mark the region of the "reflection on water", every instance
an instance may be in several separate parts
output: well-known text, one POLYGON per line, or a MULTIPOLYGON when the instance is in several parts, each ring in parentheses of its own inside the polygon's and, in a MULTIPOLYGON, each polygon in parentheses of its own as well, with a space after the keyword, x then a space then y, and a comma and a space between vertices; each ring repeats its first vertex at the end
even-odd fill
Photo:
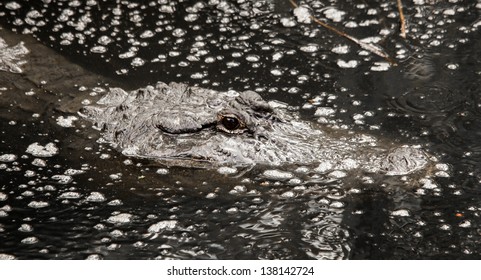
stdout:
POLYGON ((0 258, 41 259, 98 259, 178 259, 338 259, 479 258, 481 204, 479 187, 481 164, 479 137, 481 55, 479 34, 480 4, 473 1, 416 1, 405 9, 409 25, 408 39, 404 40, 397 35, 398 22, 395 1, 332 1, 328 8, 317 1, 306 1, 315 15, 366 41, 377 42, 399 62, 397 67, 389 67, 378 57, 316 26, 297 22, 288 5, 265 1, 182 1, 153 1, 147 5, 140 1, 80 2, 15 0, 0 3, 0 57, 4 59, 7 46, 20 50, 2 64, 0 79, 0 258), (107 144, 97 140, 100 136, 88 123, 76 118, 77 109, 96 101, 111 86, 131 89, 160 81, 177 81, 214 89, 255 90, 267 99, 276 99, 297 107, 303 117, 330 127, 360 131, 394 142, 422 145, 440 160, 429 175, 385 176, 353 171, 344 176, 327 176, 310 166, 285 166, 278 170, 265 166, 227 171, 166 167, 154 162, 124 157, 107 144), (265 174, 290 174, 289 178, 265 174), (24 45, 31 53, 21 52, 24 45))

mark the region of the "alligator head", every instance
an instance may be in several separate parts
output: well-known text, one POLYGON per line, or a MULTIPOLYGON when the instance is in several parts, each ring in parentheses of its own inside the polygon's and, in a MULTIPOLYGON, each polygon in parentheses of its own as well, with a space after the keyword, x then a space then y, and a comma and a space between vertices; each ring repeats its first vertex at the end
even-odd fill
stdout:
POLYGON ((309 122, 301 120, 296 113, 273 107, 256 93, 252 91, 237 92, 233 91, 222 92, 175 83, 166 84, 160 82, 153 86, 148 86, 128 93, 120 88, 114 88, 93 106, 86 106, 81 110, 80 115, 93 122, 95 127, 103 131, 103 138, 127 155, 158 160, 174 165, 193 166, 204 165, 245 165, 258 164, 279 165, 289 163, 302 164, 321 163, 324 169, 349 169, 361 167, 370 172, 382 171, 391 174, 406 174, 423 167, 427 161, 423 152, 412 147, 387 148, 372 136, 355 133, 327 133, 309 122))

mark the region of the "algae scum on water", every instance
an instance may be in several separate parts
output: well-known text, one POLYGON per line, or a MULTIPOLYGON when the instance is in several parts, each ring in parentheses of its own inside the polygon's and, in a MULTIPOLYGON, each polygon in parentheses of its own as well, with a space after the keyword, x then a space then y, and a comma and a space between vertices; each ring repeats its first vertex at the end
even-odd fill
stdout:
POLYGON ((479 37, 481 2, 464 0, 403 2, 407 25, 406 39, 400 37, 397 1, 301 1, 295 10, 289 1, 16 1, 0 2, 0 245, 0 259, 370 259, 479 258, 480 173, 479 124, 480 41, 479 37), (170 164, 145 153, 160 150, 163 156, 202 163, 211 158, 229 159, 217 165, 201 166, 170 164), (355 38, 360 44, 320 27, 310 16, 319 19, 355 38), (365 45, 378 47, 397 63, 396 67, 365 45), (142 134, 153 136, 142 148, 131 140, 142 134), (202 140, 212 152, 192 151, 202 140), (156 94, 164 89, 184 103, 156 94), (240 159, 249 164, 235 164, 240 159))

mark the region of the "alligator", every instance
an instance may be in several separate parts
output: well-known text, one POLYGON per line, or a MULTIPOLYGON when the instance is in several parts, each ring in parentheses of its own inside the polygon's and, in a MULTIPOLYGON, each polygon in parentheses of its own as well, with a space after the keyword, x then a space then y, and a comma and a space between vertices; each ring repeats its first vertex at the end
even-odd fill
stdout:
POLYGON ((411 146, 403 146, 385 143, 372 136, 353 132, 332 131, 300 118, 299 114, 273 101, 267 102, 255 91, 230 91, 222 92, 173 82, 169 84, 159 82, 154 86, 148 86, 129 92, 119 88, 113 88, 94 105, 85 106, 78 114, 94 123, 94 127, 102 131, 103 139, 128 156, 152 159, 171 165, 190 166, 208 166, 231 165, 236 166, 262 164, 271 165, 320 163, 318 169, 325 171, 359 169, 391 175, 404 175, 424 168, 429 161, 427 154, 422 150, 411 146))
MULTIPOLYGON (((392 175, 402 175, 421 169, 428 164, 428 157, 422 150, 407 146, 396 146, 377 139, 371 136, 349 131, 332 131, 308 121, 302 120, 296 111, 279 106, 279 102, 267 102, 255 91, 232 91, 223 92, 175 83, 167 84, 160 82, 155 85, 127 92, 120 88, 113 88, 98 101, 96 105, 82 107, 80 115, 93 122, 95 126, 103 131, 103 138, 127 155, 158 160, 168 164, 185 166, 248 165, 261 164, 270 165, 319 163, 318 171, 342 170, 359 168, 373 172, 380 172, 392 175)), ((32 82, 39 80, 31 75, 40 71, 30 71, 44 65, 40 73, 53 72, 48 74, 50 82, 45 87, 56 92, 66 91, 63 81, 69 84, 69 78, 73 77, 83 83, 96 76, 79 70, 66 68, 58 69, 53 65, 70 65, 57 59, 50 61, 42 59, 55 56, 40 45, 35 45, 36 53, 31 53, 20 43, 10 48, 5 41, 0 38, 0 70, 16 73, 23 73, 24 55, 31 55, 25 76, 32 82), (57 77, 56 73, 69 73, 68 76, 57 77)), ((72 112, 68 107, 63 106, 61 111, 72 112)), ((21 86, 22 79, 16 79, 16 86, 21 86)), ((26 83, 26 89, 34 84, 26 83)), ((2 35, 8 37, 8 33, 3 31, 2 35)), ((51 95, 41 95, 42 99, 51 95)), ((54 94, 52 98, 59 99, 54 94)))

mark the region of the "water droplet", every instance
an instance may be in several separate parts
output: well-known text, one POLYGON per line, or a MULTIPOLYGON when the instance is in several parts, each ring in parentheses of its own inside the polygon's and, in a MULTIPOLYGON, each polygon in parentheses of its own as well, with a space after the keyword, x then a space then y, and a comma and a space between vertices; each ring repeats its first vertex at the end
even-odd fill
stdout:
POLYGON ((375 62, 373 66, 371 68, 372 71, 380 72, 382 71, 386 71, 390 68, 390 64, 386 62, 375 62))
POLYGON ((17 156, 13 154, 2 154, 4 155, 0 155, 0 162, 12 162, 16 160, 17 158, 17 156))
POLYGON ((212 199, 217 197, 218 196, 214 193, 208 193, 206 196, 207 199, 212 199))
POLYGON ((328 107, 321 107, 317 108, 314 114, 314 116, 319 117, 326 117, 334 115, 336 111, 335 109, 328 107))
POLYGON ((472 225, 471 221, 467 220, 464 221, 459 224, 459 227, 466 228, 472 227, 470 226, 472 225))
POLYGON ((292 191, 288 191, 283 193, 282 192, 281 197, 286 198, 291 198, 295 197, 295 193, 292 191))
POLYGON ((283 71, 279 69, 273 69, 270 71, 272 75, 277 76, 281 76, 283 73, 283 71))
POLYGON ((36 142, 28 146, 26 152, 38 157, 51 157, 57 154, 59 150, 54 143, 48 143, 47 145, 43 146, 39 145, 38 142, 36 142))
POLYGON ((298 22, 306 24, 310 24, 312 22, 310 9, 308 7, 304 6, 299 6, 293 10, 293 13, 296 18, 298 22))
POLYGON ((248 55, 247 57, 246 55, 246 60, 250 62, 258 62, 260 59, 261 58, 257 55, 248 55))
POLYGON ((158 233, 164 230, 171 230, 176 228, 177 226, 178 228, 178 221, 174 220, 164 220, 150 226, 147 231, 150 233, 158 233))
POLYGON ((71 176, 65 175, 55 175, 51 177, 52 179, 57 181, 57 183, 62 184, 67 184, 73 181, 73 178, 71 176))
POLYGON ((111 43, 112 41, 113 40, 109 37, 105 35, 104 35, 100 37, 97 42, 100 44, 105 46, 111 43))
POLYGON ((59 199, 79 199, 81 196, 81 194, 77 192, 66 192, 62 193, 59 197, 59 199))
POLYGON ((32 208, 37 208, 35 209, 47 207, 49 206, 49 203, 48 202, 38 201, 33 201, 29 203, 28 206, 32 208))
POLYGON ((265 178, 277 180, 285 180, 293 178, 294 176, 291 172, 276 170, 267 170, 263 172, 263 175, 265 178))
POLYGON ((121 214, 110 216, 107 220, 109 223, 120 224, 130 223, 133 215, 125 213, 121 213, 121 214))
POLYGON ((315 52, 319 50, 319 46, 316 44, 310 44, 306 45, 302 46, 301 45, 300 50, 304 52, 311 53, 315 52))
POLYGON ((87 256, 86 260, 100 260, 102 259, 101 255, 97 254, 92 254, 88 256, 87 256))
POLYGON ((360 61, 355 60, 345 61, 340 59, 337 61, 337 65, 341 68, 356 68, 358 66, 359 62, 360 61))
POLYGON ((344 19, 343 18, 346 13, 343 11, 339 10, 335 8, 328 8, 322 12, 324 13, 324 14, 327 19, 331 19, 334 22, 340 22, 344 19))
POLYGON ((134 67, 139 67, 145 64, 145 62, 142 58, 136 57, 132 60, 131 65, 134 67))
POLYGON ((334 171, 328 174, 329 177, 333 178, 337 178, 337 179, 346 177, 347 175, 347 173, 343 171, 337 170, 335 171, 334 171))
POLYGON ((75 116, 71 116, 65 117, 61 116, 56 119, 57 125, 68 128, 69 127, 74 127, 73 122, 79 119, 75 116))
POLYGON ((158 174, 165 175, 169 173, 169 170, 165 168, 161 168, 157 169, 156 173, 158 174))
POLYGON ((33 231, 33 227, 31 225, 27 224, 22 224, 19 228, 18 230, 22 232, 31 232, 33 231))
POLYGON ((288 18, 281 18, 280 20, 281 24, 285 27, 292 27, 296 26, 296 21, 292 20, 294 19, 288 18))
POLYGON ((411 215, 409 211, 410 210, 402 209, 397 209, 399 210, 392 211, 391 214, 393 216, 407 217, 411 215))
POLYGON ((140 36, 140 38, 146 39, 144 38, 150 38, 154 36, 154 32, 151 31, 151 30, 147 30, 143 32, 140 36))
POLYGON ((445 231, 451 230, 451 226, 447 224, 444 224, 440 226, 441 231, 442 230, 447 230, 445 231))
POLYGON ((104 195, 102 193, 96 192, 91 192, 89 196, 85 199, 88 201, 93 202, 102 202, 106 200, 104 195))
POLYGON ((11 1, 11 2, 6 3, 5 7, 10 10, 16 10, 21 8, 22 6, 16 2, 15 1, 11 1))
POLYGON ((181 37, 185 35, 186 33, 186 31, 180 28, 177 28, 173 30, 172 35, 175 37, 181 37))
POLYGON ((37 237, 28 237, 23 239, 22 238, 21 243, 26 244, 34 244, 39 242, 37 241, 39 241, 37 237))
POLYGON ((226 175, 233 174, 237 173, 237 169, 232 167, 221 167, 217 169, 217 171, 218 173, 226 175))
POLYGON ((16 259, 15 256, 7 254, 1 253, 0 254, 0 260, 12 260, 16 259))
POLYGON ((336 201, 332 202, 329 206, 333 208, 339 208, 339 209, 344 207, 345 206, 343 202, 339 201, 336 201))

